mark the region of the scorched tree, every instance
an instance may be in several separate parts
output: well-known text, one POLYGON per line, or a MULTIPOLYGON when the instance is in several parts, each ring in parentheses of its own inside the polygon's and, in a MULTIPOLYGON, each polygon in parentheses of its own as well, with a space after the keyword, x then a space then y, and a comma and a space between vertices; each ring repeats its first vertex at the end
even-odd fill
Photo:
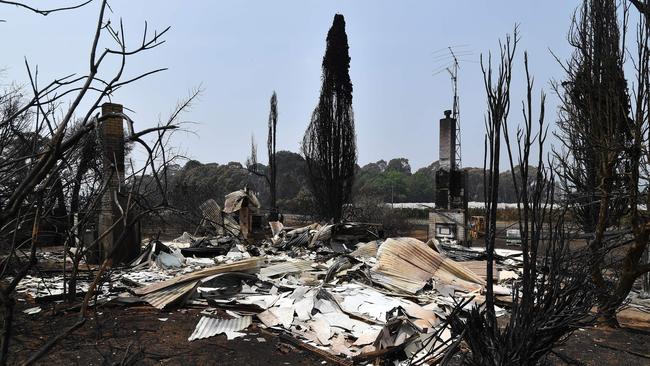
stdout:
POLYGON ((322 85, 318 104, 314 111, 309 125, 303 139, 302 150, 305 157, 312 191, 318 203, 318 207, 323 218, 332 219, 336 222, 341 220, 343 204, 348 203, 350 199, 357 157, 356 142, 352 104, 352 85, 349 74, 350 58, 344 18, 342 14, 336 14, 327 36, 327 45, 322 64, 322 85))

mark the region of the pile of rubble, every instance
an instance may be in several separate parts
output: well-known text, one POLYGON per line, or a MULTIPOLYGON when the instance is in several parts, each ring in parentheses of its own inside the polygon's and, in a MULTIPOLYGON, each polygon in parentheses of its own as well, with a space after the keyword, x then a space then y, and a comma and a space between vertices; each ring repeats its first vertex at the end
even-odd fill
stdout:
MULTIPOLYGON (((467 310, 484 302, 486 267, 481 251, 403 237, 382 240, 377 226, 359 223, 313 224, 301 227, 285 227, 279 222, 270 222, 270 235, 260 240, 248 240, 241 234, 249 228, 236 228, 242 218, 217 217, 218 204, 205 203, 202 208, 208 221, 229 229, 209 237, 195 237, 187 233, 170 242, 151 241, 141 250, 141 255, 127 266, 112 269, 99 288, 93 304, 112 302, 127 305, 144 302, 162 311, 189 306, 202 308, 201 317, 192 333, 188 335, 188 342, 221 334, 231 339, 243 336, 252 324, 276 333, 285 340, 318 353, 340 364, 367 361, 380 357, 402 362, 435 363, 455 338, 445 320, 453 309, 467 310)), ((494 274, 500 285, 495 286, 495 293, 507 304, 510 298, 510 285, 519 273, 516 251, 500 253, 494 274)), ((37 297, 44 295, 44 279, 27 276, 17 289, 37 297)), ((239 200, 227 202, 228 212, 238 212, 250 195, 244 191, 234 196, 239 200)), ((63 292, 58 284, 64 282, 59 275, 46 280, 55 286, 54 293, 48 288, 49 295, 63 292)), ((82 290, 89 284, 83 278, 78 283, 82 290)))
MULTIPOLYGON (((315 224, 298 228, 286 228, 278 223, 271 223, 273 237, 250 245, 235 237, 196 238, 186 233, 172 242, 151 241, 143 249, 141 255, 128 266, 112 270, 96 300, 101 303, 110 301, 125 304, 145 302, 163 311, 186 306, 203 307, 202 315, 188 341, 224 334, 230 339, 245 335, 246 329, 254 323, 279 334, 285 339, 316 352, 322 352, 342 363, 384 357, 425 361, 435 360, 453 339, 444 318, 461 302, 466 309, 482 305, 486 270, 484 260, 456 261, 445 254, 445 248, 411 238, 394 238, 353 243, 356 239, 375 235, 371 226, 352 223, 333 225, 315 224), (189 256, 187 250, 206 242, 222 252, 213 256, 189 256)), ((31 292, 34 297, 43 296, 42 279, 27 277, 18 290, 31 292)), ((496 286, 496 293, 509 300, 509 286, 496 286)), ((507 273, 502 283, 511 282, 517 270, 494 273, 507 273)), ((462 250, 471 254, 480 252, 446 246, 450 254, 462 250)), ((59 276, 46 280, 53 285, 62 282, 59 276)), ((80 280, 81 289, 87 284, 80 280)))
MULTIPOLYGON (((331 240, 337 233, 358 230, 360 224, 324 225, 315 224, 293 230, 272 222, 274 238, 252 245, 260 255, 254 256, 237 239, 231 240, 229 251, 211 258, 184 257, 183 250, 206 240, 185 234, 172 243, 151 242, 130 269, 125 269, 123 274, 131 290, 117 296, 116 301, 134 302, 138 299, 164 311, 187 304, 205 306, 202 317, 187 341, 225 334, 229 339, 239 337, 253 323, 299 340, 309 346, 346 359, 370 359, 388 352, 404 359, 435 358, 453 338, 443 319, 457 303, 467 299, 465 307, 480 306, 483 301, 485 265, 473 261, 470 267, 453 260, 414 238, 394 238, 351 244, 331 240), (156 277, 150 272, 168 274, 169 278, 163 281, 148 281, 156 277), (218 309, 225 311, 228 316, 217 317, 218 309)), ((509 296, 510 290, 504 286, 497 286, 497 294, 509 296)), ((210 239, 218 247, 223 247, 224 238, 210 239)))

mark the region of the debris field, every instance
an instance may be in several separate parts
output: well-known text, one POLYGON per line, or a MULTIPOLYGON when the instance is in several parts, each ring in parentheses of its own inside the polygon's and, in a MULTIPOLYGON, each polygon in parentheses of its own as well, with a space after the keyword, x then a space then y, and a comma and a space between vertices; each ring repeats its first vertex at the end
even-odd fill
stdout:
MULTIPOLYGON (((280 222, 272 222, 272 237, 248 244, 234 236, 194 237, 187 233, 170 242, 153 240, 145 245, 140 256, 128 265, 110 269, 90 305, 115 304, 134 306, 146 304, 163 312, 185 308, 201 308, 201 317, 191 334, 187 334, 187 342, 223 334, 229 339, 243 337, 252 324, 281 336, 304 348, 342 362, 369 361, 379 357, 391 357, 398 361, 435 360, 454 338, 444 320, 447 314, 459 304, 468 309, 482 304, 486 269, 482 251, 459 247, 452 244, 426 243, 413 238, 378 239, 371 225, 352 223, 329 225, 314 224, 298 228, 284 227, 280 222)), ((49 299, 56 300, 63 292, 63 274, 51 273, 43 276, 26 276, 16 291, 39 302, 49 299)), ((506 305, 510 298, 509 284, 518 277, 518 251, 500 250, 497 275, 502 285, 495 288, 499 297, 506 305)), ((51 252, 40 252, 40 263, 54 267, 63 260, 51 252)), ((36 305, 25 310, 25 314, 36 314, 42 309, 36 305)), ((80 292, 87 289, 91 276, 79 283, 80 292)))

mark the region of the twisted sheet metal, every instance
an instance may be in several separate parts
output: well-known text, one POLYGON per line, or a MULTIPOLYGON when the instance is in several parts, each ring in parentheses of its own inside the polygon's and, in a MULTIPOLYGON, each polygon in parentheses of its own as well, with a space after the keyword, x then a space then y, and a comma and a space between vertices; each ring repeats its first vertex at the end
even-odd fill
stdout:
POLYGON ((224 197, 225 199, 223 212, 228 213, 232 213, 236 212, 240 210, 245 200, 247 200, 248 206, 256 208, 260 208, 261 206, 256 196, 252 192, 243 190, 239 190, 230 193, 224 197))
POLYGON ((419 240, 412 238, 390 238, 379 247, 377 264, 371 270, 371 276, 374 281, 394 290, 415 294, 433 277, 447 282, 454 281, 457 285, 469 288, 474 287, 466 283, 484 285, 485 283, 480 277, 462 265, 435 251, 419 240))

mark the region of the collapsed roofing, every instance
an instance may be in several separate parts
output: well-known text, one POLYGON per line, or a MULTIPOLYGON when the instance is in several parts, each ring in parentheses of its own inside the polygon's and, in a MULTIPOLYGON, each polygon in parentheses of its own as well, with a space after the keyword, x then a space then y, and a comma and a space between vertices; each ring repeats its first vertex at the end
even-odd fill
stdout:
MULTIPOLYGON (((197 306, 205 308, 194 331, 187 335, 188 342, 221 334, 231 339, 243 336, 251 325, 268 329, 303 345, 308 349, 324 351, 338 362, 368 360, 379 357, 428 362, 436 359, 454 339, 445 318, 455 308, 467 309, 483 304, 485 261, 477 261, 482 253, 463 248, 409 238, 380 239, 375 225, 355 223, 329 224, 316 223, 300 227, 284 227, 280 222, 270 222, 267 238, 255 241, 243 239, 239 230, 224 230, 214 237, 198 237, 185 233, 169 243, 153 240, 145 245, 140 256, 128 265, 111 271, 109 285, 102 287, 96 303, 114 302, 123 304, 146 303, 162 311, 187 306, 197 306), (119 283, 126 291, 119 293, 108 291, 111 283, 119 283)), ((213 200, 201 206, 210 225, 229 222, 223 219, 247 206, 258 207, 254 194, 243 190, 227 195, 222 216, 217 215, 218 205, 213 200)), ((518 276, 517 251, 504 254, 498 268, 508 274, 495 290, 498 295, 510 295, 508 283, 518 276)), ((45 280, 28 277, 18 286, 20 291, 39 297, 45 280)), ((50 278, 50 284, 62 283, 61 278, 50 278)), ((236 217, 228 225, 237 226, 236 217)), ((503 296, 506 303, 511 296, 503 296)))

